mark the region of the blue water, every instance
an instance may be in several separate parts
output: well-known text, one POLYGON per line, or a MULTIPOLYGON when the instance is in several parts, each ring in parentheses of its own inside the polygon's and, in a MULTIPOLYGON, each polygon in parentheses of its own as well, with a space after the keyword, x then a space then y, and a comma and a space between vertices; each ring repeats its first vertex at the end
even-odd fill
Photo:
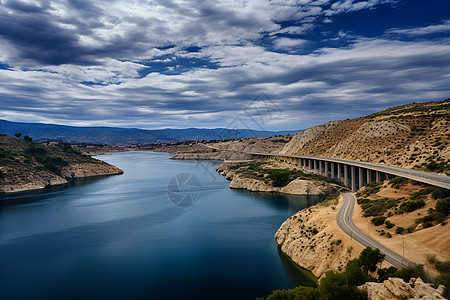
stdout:
POLYGON ((229 181, 214 171, 220 162, 169 160, 169 154, 148 152, 125 152, 97 157, 123 169, 125 173, 42 193, 27 194, 3 197, 0 208, 0 299, 251 299, 268 294, 271 290, 314 284, 307 275, 292 264, 278 249, 273 237, 282 222, 298 210, 316 203, 318 198, 292 197, 274 194, 244 192, 228 189, 229 181), (201 187, 193 183, 176 190, 168 183, 179 173, 194 175, 201 187), (186 207, 175 206, 168 196, 168 186, 174 195, 189 195, 194 205, 186 207))

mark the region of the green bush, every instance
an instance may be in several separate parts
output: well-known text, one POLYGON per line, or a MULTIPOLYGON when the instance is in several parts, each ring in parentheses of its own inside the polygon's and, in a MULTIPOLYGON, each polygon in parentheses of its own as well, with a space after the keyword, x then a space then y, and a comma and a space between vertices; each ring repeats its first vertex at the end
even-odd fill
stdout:
POLYGON ((425 206, 425 201, 422 199, 418 199, 420 200, 412 200, 405 202, 400 205, 400 209, 406 212, 410 212, 415 211, 415 210, 424 206, 425 206))
POLYGON ((436 202, 435 211, 443 214, 446 216, 448 216, 450 212, 450 197, 446 197, 446 198, 439 200, 436 202))
POLYGON ((399 226, 396 228, 396 233, 398 234, 402 234, 406 231, 405 230, 403 227, 399 226))
POLYGON ((288 184, 291 180, 290 172, 289 171, 279 170, 275 170, 269 174, 268 177, 268 178, 272 179, 274 188, 275 187, 282 187, 288 184))
POLYGON ((408 179, 403 177, 397 177, 399 176, 392 178, 389 182, 392 186, 392 187, 396 189, 400 188, 400 187, 408 182, 408 179))
POLYGON ((395 277, 398 271, 399 270, 395 267, 391 266, 392 267, 386 268, 378 269, 377 274, 378 272, 378 281, 381 282, 382 282, 390 277, 395 277))
POLYGON ((26 150, 25 148, 25 153, 28 154, 35 156, 36 155, 42 155, 47 153, 47 150, 44 148, 40 146, 34 144, 30 144, 26 150))
POLYGON ((394 228, 393 227, 396 225, 392 223, 388 220, 387 221, 386 219, 385 224, 388 229, 394 228))
POLYGON ((399 199, 382 198, 382 199, 371 200, 365 201, 361 205, 361 207, 364 211, 364 215, 365 217, 374 216, 378 216, 382 215, 388 210, 392 208, 397 206, 400 201, 399 199))
POLYGON ((412 278, 419 278, 419 276, 422 280, 426 281, 426 279, 424 269, 422 263, 418 265, 413 267, 405 267, 398 271, 396 276, 401 278, 406 282, 410 282, 408 281, 412 278))
POLYGON ((441 199, 445 198, 450 197, 450 190, 442 188, 435 188, 431 194, 431 195, 433 199, 441 199))
POLYGON ((68 164, 68 162, 64 160, 60 157, 53 157, 49 156, 47 157, 36 157, 36 161, 43 164, 51 164, 67 166, 68 164))
POLYGON ((428 228, 433 226, 433 223, 429 221, 423 223, 423 228, 428 228))
MULTIPOLYGON (((320 295, 318 290, 317 288, 300 286, 293 289, 287 290, 278 290, 272 291, 274 292, 265 299, 269 300, 273 300, 292 299, 290 300, 298 299, 313 300, 320 299, 320 295)), ((257 300, 264 300, 264 298, 257 298, 257 300)))
POLYGON ((321 279, 319 287, 320 299, 331 299, 336 300, 343 299, 341 300, 354 299, 366 299, 366 295, 356 288, 356 286, 350 285, 348 284, 346 275, 343 273, 338 273, 333 271, 329 271, 325 273, 325 277, 321 279))
POLYGON ((44 168, 45 168, 54 173, 58 175, 62 174, 61 173, 61 172, 58 166, 57 166, 53 164, 44 164, 44 168))
POLYGON ((422 189, 417 192, 416 192, 411 195, 411 200, 418 200, 423 198, 424 196, 429 194, 433 192, 436 189, 433 187, 428 187, 423 189, 422 189))
POLYGON ((23 162, 28 164, 31 163, 31 159, 29 158, 25 158, 23 162))
POLYGON ((371 220, 372 223, 376 226, 380 226, 380 225, 384 224, 384 223, 386 219, 386 217, 382 216, 378 216, 380 217, 376 217, 371 220))

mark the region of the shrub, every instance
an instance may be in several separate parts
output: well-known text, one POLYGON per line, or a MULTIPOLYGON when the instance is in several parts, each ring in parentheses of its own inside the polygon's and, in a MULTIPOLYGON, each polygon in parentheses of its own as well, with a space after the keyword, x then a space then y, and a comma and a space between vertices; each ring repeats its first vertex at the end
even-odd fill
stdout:
POLYGON ((388 220, 387 221, 386 219, 385 224, 388 229, 394 228, 393 227, 396 225, 392 223, 388 220))
POLYGON ((32 142, 32 138, 30 136, 26 135, 24 136, 24 140, 28 142, 32 142))
POLYGON ((397 277, 403 278, 402 279, 406 282, 410 282, 408 281, 412 278, 416 278, 420 277, 422 280, 426 281, 426 279, 424 269, 422 264, 412 267, 407 267, 403 268, 397 272, 397 277))
MULTIPOLYGON (((311 287, 300 286, 293 289, 287 290, 276 290, 265 299, 269 300, 290 299, 299 299, 312 300, 319 299, 320 295, 318 289, 311 287)), ((265 298, 257 298, 257 300, 262 300, 265 298)))
POLYGON ((446 198, 439 200, 436 202, 435 211, 443 214, 446 216, 448 216, 450 212, 450 197, 446 197, 446 198))
POLYGON ((290 172, 289 171, 279 170, 275 170, 269 174, 268 177, 268 178, 272 179, 274 188, 275 187, 282 187, 288 184, 291 180, 290 172))
POLYGON ((25 158, 23 162, 28 164, 31 163, 31 159, 29 158, 25 158))
POLYGON ((431 195, 433 199, 441 199, 445 198, 450 197, 450 190, 442 188, 435 188, 431 194, 431 195))
POLYGON ((58 166, 57 166, 53 164, 44 164, 44 168, 45 168, 54 173, 58 175, 62 174, 61 173, 61 172, 58 166))
POLYGON ((38 146, 34 144, 30 144, 26 150, 25 151, 26 154, 29 154, 34 156, 37 155, 42 155, 47 153, 47 150, 44 148, 40 146, 38 146))
POLYGON ((347 284, 347 279, 344 273, 337 273, 333 271, 329 271, 325 273, 325 277, 321 279, 320 285, 319 287, 320 299, 366 299, 365 295, 359 290, 355 286, 347 284))
POLYGON ((386 217, 382 216, 378 217, 376 217, 371 220, 374 225, 376 226, 380 226, 380 225, 384 224, 384 223, 386 219, 386 217))
POLYGON ((381 282, 388 279, 390 277, 395 277, 398 270, 396 267, 390 266, 392 267, 386 268, 378 269, 377 274, 378 272, 378 281, 381 282))
POLYGON ((411 196, 411 200, 415 200, 422 199, 424 196, 429 194, 433 192, 436 189, 433 187, 428 187, 423 189, 422 189, 417 192, 413 193, 411 196))
POLYGON ((405 230, 403 227, 398 226, 396 229, 396 233, 399 234, 403 234, 405 230))
POLYGON ((415 210, 424 206, 425 206, 425 201, 422 199, 418 199, 420 200, 412 200, 405 202, 400 205, 400 209, 406 212, 410 212, 415 211, 415 210))
POLYGON ((423 228, 428 228, 433 226, 432 222, 431 222, 427 221, 429 222, 424 222, 423 224, 423 228))
POLYGON ((399 176, 392 178, 389 182, 392 186, 392 187, 396 189, 400 188, 400 187, 408 182, 408 179, 403 177, 397 177, 399 176))

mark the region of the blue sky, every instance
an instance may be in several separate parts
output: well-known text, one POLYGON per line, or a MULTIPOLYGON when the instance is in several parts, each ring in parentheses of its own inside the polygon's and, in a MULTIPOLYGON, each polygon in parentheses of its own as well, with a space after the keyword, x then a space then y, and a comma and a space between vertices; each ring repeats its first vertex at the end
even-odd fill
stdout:
POLYGON ((96 125, 146 128, 227 127, 238 118, 242 127, 271 130, 302 129, 331 120, 358 117, 392 106, 406 103, 445 99, 450 97, 450 0, 312 0, 180 1, 176 0, 154 1, 89 1, 85 0, 55 1, 0 0, 0 118, 12 121, 38 122, 85 126, 96 125))

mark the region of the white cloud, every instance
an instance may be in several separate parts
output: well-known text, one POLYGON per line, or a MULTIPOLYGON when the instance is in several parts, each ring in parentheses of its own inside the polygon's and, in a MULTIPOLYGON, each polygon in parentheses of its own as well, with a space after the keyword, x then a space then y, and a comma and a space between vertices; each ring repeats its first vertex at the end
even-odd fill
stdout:
POLYGON ((402 29, 392 29, 387 31, 387 33, 396 34, 408 35, 417 36, 431 34, 439 33, 443 32, 450 31, 450 20, 447 20, 442 23, 444 24, 425 26, 427 27, 421 27, 402 29))
POLYGON ((283 37, 282 38, 278 38, 273 41, 274 46, 276 49, 280 49, 287 50, 295 48, 302 45, 307 42, 306 40, 298 39, 294 39, 283 37))

